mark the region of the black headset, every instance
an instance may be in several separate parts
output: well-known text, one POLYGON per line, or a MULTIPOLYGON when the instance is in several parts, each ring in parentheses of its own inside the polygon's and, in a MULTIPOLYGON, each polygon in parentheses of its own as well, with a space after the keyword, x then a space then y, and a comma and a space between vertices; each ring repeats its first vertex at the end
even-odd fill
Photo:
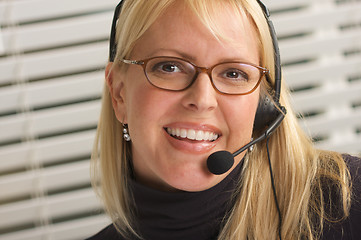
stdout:
MULTIPOLYGON (((277 38, 273 23, 270 19, 270 14, 268 8, 259 0, 257 1, 262 9, 265 17, 267 21, 269 29, 273 44, 274 54, 274 59, 275 77, 274 75, 275 82, 273 87, 273 91, 269 91, 270 96, 274 99, 270 99, 267 95, 263 97, 259 102, 255 118, 254 126, 254 130, 258 131, 262 131, 266 128, 272 128, 272 131, 268 134, 270 134, 279 126, 287 112, 285 107, 281 106, 280 101, 281 83, 282 75, 280 55, 277 38)), ((267 81, 271 84, 268 73, 266 75, 267 81)))

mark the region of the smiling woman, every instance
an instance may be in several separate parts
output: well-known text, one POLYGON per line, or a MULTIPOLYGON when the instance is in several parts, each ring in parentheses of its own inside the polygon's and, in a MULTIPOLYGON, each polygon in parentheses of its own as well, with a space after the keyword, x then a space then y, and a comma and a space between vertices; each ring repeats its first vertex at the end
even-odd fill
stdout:
MULTIPOLYGON (((360 221, 360 213, 356 211, 350 196, 360 190, 351 188, 349 169, 353 177, 359 160, 336 153, 317 150, 299 126, 288 100, 287 88, 281 84, 278 50, 271 23, 268 18, 268 11, 260 1, 250 0, 220 0, 179 1, 169 0, 147 1, 126 0, 119 4, 115 13, 110 50, 110 58, 106 70, 106 86, 104 91, 101 117, 98 127, 98 135, 93 154, 94 185, 104 202, 107 211, 114 223, 90 239, 315 239, 326 237, 338 238, 343 231, 347 236, 360 236, 354 224, 360 221), (234 152, 234 162, 223 171, 212 171, 207 166, 207 160, 212 153, 234 152), (339 231, 328 228, 335 219, 339 231), (243 151, 251 146, 253 150, 243 151), (246 146, 239 151, 240 146, 246 146)), ((226 161, 226 155, 219 154, 216 165, 226 161)), ((359 182, 353 182, 354 186, 359 186, 359 182)))
MULTIPOLYGON (((232 17, 225 11, 214 19, 220 23, 219 27, 226 30, 228 39, 239 39, 238 43, 230 44, 219 40, 209 31, 192 11, 187 10, 182 2, 175 2, 152 24, 136 42, 129 58, 137 60, 152 57, 144 63, 145 75, 140 67, 132 65, 123 71, 113 66, 117 62, 109 64, 107 72, 108 76, 108 84, 113 101, 113 105, 118 121, 128 124, 130 134, 132 138, 132 162, 136 178, 144 184, 165 190, 176 189, 190 191, 198 191, 208 189, 221 181, 226 175, 216 176, 205 170, 205 160, 210 153, 224 149, 235 151, 239 145, 243 145, 250 141, 252 133, 253 121, 258 104, 259 89, 254 89, 262 76, 258 68, 252 65, 258 65, 260 60, 255 31, 246 17, 238 16, 241 21, 231 21, 232 17), (248 89, 244 89, 237 84, 230 87, 224 87, 224 79, 217 74, 217 68, 225 69, 229 71, 240 71, 249 72, 253 79, 247 82, 252 93, 248 89), (185 129, 194 132, 206 131, 213 135, 219 135, 217 139, 210 141, 200 141, 172 137, 163 129, 167 128, 176 129, 185 129), (185 64, 186 60, 179 60, 178 58, 192 59, 198 65, 209 67, 211 74, 197 73, 196 69, 190 72, 182 68, 181 62, 185 64), (226 92, 230 88, 230 92, 250 93, 246 95, 237 95, 231 96, 217 93, 219 88, 226 92), (171 74, 169 69, 160 73, 159 66, 163 65, 175 68, 171 74), (189 82, 179 90, 178 85, 185 81, 189 82), (247 61, 253 64, 246 66, 240 61, 247 61), (159 88, 157 88, 147 83, 147 79, 159 88), (170 56, 165 59, 157 56, 170 56), (164 87, 171 91, 163 91, 164 87), (218 87, 215 91, 213 85, 218 87), (242 124, 233 124, 237 122, 242 124)), ((243 158, 243 154, 237 158, 236 164, 243 158)), ((194 68, 192 64, 188 63, 188 68, 194 68)), ((235 81, 228 77, 227 82, 235 81)))

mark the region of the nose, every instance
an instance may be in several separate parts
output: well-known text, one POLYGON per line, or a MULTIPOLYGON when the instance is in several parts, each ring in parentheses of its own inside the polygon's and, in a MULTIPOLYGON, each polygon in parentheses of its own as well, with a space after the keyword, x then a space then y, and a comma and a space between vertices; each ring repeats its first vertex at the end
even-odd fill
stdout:
POLYGON ((182 100, 182 103, 184 107, 192 111, 202 112, 214 110, 218 105, 217 100, 217 96, 218 94, 212 85, 211 80, 209 76, 206 71, 201 71, 196 78, 193 83, 189 88, 185 90, 185 94, 182 100))

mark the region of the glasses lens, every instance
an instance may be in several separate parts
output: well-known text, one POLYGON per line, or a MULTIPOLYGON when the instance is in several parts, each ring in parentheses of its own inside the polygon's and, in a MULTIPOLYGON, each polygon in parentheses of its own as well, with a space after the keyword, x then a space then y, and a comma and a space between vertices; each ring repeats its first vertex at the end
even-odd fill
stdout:
POLYGON ((260 70, 256 67, 251 65, 240 63, 224 63, 218 65, 213 69, 212 74, 213 83, 218 90, 224 93, 235 94, 242 94, 247 93, 253 90, 257 85, 260 79, 262 74, 260 70))
POLYGON ((173 90, 181 90, 186 88, 191 83, 194 76, 196 72, 195 68, 189 63, 181 59, 175 58, 162 57, 158 57, 152 59, 148 61, 145 69, 146 75, 148 79, 151 83, 157 87, 164 89, 173 90))

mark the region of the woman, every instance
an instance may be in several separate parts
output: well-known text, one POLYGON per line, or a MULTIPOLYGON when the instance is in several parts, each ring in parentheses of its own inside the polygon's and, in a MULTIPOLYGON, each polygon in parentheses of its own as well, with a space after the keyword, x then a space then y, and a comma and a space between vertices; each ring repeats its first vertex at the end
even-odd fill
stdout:
POLYGON ((113 223, 91 239, 314 239, 355 239, 361 237, 360 229, 354 228, 361 219, 354 197, 360 196, 359 185, 355 180, 360 160, 336 153, 316 150, 309 139, 302 131, 288 101, 288 91, 283 85, 280 93, 274 78, 278 66, 275 62, 272 38, 262 4, 255 0, 159 0, 155 1, 125 0, 116 26, 116 44, 112 45, 110 61, 106 69, 106 85, 103 96, 103 105, 93 157, 94 184, 113 223), (214 174, 207 166, 207 159, 212 153, 224 150, 232 153, 256 139, 266 131, 255 126, 260 117, 257 112, 265 99, 274 99, 279 118, 273 126, 278 128, 264 141, 259 141, 246 151, 242 151, 226 169, 214 174))

